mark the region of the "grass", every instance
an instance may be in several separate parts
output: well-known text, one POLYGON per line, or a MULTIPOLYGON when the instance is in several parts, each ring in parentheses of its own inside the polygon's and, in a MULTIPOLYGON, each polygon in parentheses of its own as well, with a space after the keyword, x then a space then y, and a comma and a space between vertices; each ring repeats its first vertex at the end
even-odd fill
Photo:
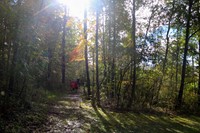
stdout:
POLYGON ((14 101, 13 99, 12 106, 10 104, 10 108, 5 111, 7 111, 6 114, 0 112, 0 132, 5 133, 24 133, 31 132, 38 128, 39 128, 46 122, 48 115, 47 113, 49 108, 49 104, 51 104, 56 103, 59 98, 61 95, 61 93, 57 93, 48 91, 43 89, 34 89, 28 96, 28 102, 22 103, 22 104, 17 101, 14 101))
POLYGON ((83 109, 88 110, 96 121, 96 122, 92 123, 89 130, 94 133, 138 133, 169 133, 199 133, 200 131, 200 117, 194 116, 172 116, 161 114, 163 115, 157 114, 139 113, 129 112, 125 112, 121 113, 117 112, 109 111, 102 108, 93 107, 88 104, 82 104, 83 109))
MULTIPOLYGON (((49 124, 55 125, 60 124, 63 128, 59 130, 64 132, 65 128, 64 127, 68 125, 69 129, 73 129, 73 123, 70 128, 68 124, 74 122, 82 124, 81 126, 76 128, 78 132, 82 133, 200 133, 200 117, 192 115, 179 115, 175 116, 158 113, 130 112, 118 112, 90 105, 90 101, 84 100, 81 103, 66 97, 66 93, 45 92, 42 96, 41 94, 42 99, 37 97, 38 101, 32 104, 32 109, 28 111, 24 112, 17 112, 11 120, 12 121, 7 121, 6 132, 20 133, 31 132, 39 129, 38 132, 43 131, 41 126, 46 123, 47 129, 52 128, 47 126, 51 125, 49 124), (48 124, 48 120, 50 115, 57 119, 48 124)), ((0 125, 5 124, 0 119, 0 125)))

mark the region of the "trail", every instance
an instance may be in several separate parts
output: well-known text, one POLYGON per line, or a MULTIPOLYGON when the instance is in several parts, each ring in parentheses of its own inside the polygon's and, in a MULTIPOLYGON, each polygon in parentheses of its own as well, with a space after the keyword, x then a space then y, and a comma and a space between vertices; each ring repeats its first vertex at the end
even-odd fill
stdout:
POLYGON ((53 103, 48 103, 49 109, 47 113, 48 118, 44 125, 39 129, 33 132, 36 133, 127 133, 140 132, 157 133, 161 132, 166 133, 178 133, 183 132, 200 133, 200 118, 195 116, 170 116, 163 114, 144 113, 140 112, 135 113, 133 112, 116 112, 102 108, 93 107, 90 102, 82 99, 80 91, 77 93, 68 93, 53 103))
POLYGON ((79 93, 75 93, 67 94, 58 101, 50 106, 50 108, 48 112, 48 120, 44 126, 43 127, 42 132, 41 130, 38 132, 53 133, 76 133, 89 132, 89 126, 87 129, 87 125, 93 121, 92 118, 87 117, 90 116, 88 111, 83 109, 81 106, 82 100, 80 93, 78 92, 79 93))

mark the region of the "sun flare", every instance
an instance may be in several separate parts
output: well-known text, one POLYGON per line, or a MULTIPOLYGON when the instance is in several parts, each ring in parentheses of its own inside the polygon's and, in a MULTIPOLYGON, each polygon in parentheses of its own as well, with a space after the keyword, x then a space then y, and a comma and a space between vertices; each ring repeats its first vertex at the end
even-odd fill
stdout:
POLYGON ((83 14, 85 7, 88 7, 90 3, 90 0, 57 0, 58 2, 59 3, 63 5, 66 5, 69 9, 69 15, 80 18, 83 18, 83 14))

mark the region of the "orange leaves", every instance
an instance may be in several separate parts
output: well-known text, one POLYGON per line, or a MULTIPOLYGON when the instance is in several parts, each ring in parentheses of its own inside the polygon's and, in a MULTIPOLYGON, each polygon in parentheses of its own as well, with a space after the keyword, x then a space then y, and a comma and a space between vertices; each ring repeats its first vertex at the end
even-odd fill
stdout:
POLYGON ((78 45, 72 50, 73 51, 69 53, 69 62, 76 61, 80 61, 84 60, 84 50, 85 42, 83 38, 78 45))

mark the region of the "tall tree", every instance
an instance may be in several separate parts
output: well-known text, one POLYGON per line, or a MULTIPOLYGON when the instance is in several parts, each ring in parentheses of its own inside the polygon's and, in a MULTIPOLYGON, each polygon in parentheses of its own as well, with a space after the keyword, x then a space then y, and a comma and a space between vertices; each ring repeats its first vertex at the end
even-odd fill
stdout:
POLYGON ((182 104, 182 100, 184 87, 185 79, 186 65, 187 59, 188 47, 189 41, 190 27, 190 23, 192 10, 193 0, 188 0, 188 8, 187 19, 186 28, 185 43, 184 54, 182 68, 181 79, 181 83, 178 95, 177 103, 176 104, 176 108, 180 108, 182 104))
POLYGON ((100 106, 100 93, 99 78, 99 69, 98 64, 99 66, 98 62, 99 64, 98 57, 98 40, 99 34, 98 36, 99 21, 99 2, 98 4, 99 0, 96 0, 96 34, 95 39, 96 53, 96 85, 97 93, 96 91, 97 99, 97 105, 100 106))
POLYGON ((170 11, 169 9, 170 14, 169 12, 168 25, 166 37, 167 43, 166 41, 166 46, 164 58, 163 63, 162 72, 162 76, 160 80, 159 86, 156 98, 157 98, 158 101, 160 91, 162 86, 163 81, 163 77, 164 78, 166 73, 165 69, 166 67, 167 61, 169 50, 170 39, 169 36, 171 28, 171 24, 172 18, 174 14, 175 0, 172 1, 172 7, 170 11))
POLYGON ((115 59, 116 45, 116 33, 117 35, 116 30, 116 0, 114 0, 113 3, 113 8, 112 6, 113 12, 113 36, 112 51, 112 58, 111 73, 111 79, 112 87, 111 85, 112 93, 112 97, 115 96, 116 93, 115 90, 116 92, 115 88, 116 90, 115 83, 115 59))
POLYGON ((132 3, 133 4, 132 7, 133 5, 132 10, 132 34, 131 32, 132 38, 133 54, 132 53, 133 65, 133 73, 131 70, 132 74, 131 72, 132 83, 131 96, 129 100, 128 106, 129 108, 131 107, 135 96, 136 82, 136 59, 137 61, 136 52, 136 19, 135 12, 136 8, 135 7, 135 2, 136 4, 135 0, 133 0, 132 3))
MULTIPOLYGON (((199 68, 198 68, 199 69, 199 78, 198 78, 198 106, 200 107, 200 39, 199 39, 199 42, 198 43, 199 43, 199 51, 198 51, 199 52, 199 61, 198 60, 199 68)), ((200 37, 199 37, 200 38, 200 37)))
POLYGON ((22 3, 22 0, 18 0, 17 3, 17 12, 16 14, 18 19, 16 20, 15 24, 15 28, 13 44, 13 56, 11 66, 11 68, 9 82, 8 90, 10 95, 12 94, 14 89, 15 75, 15 71, 17 63, 18 56, 19 44, 19 33, 20 19, 21 11, 20 7, 22 3))
POLYGON ((88 97, 91 95, 90 82, 89 70, 88 61, 88 51, 87 36, 87 9, 85 6, 84 13, 84 32, 85 46, 85 65, 86 69, 87 81, 87 91, 88 97))
MULTIPOLYGON (((200 109, 200 32, 198 36, 199 42, 198 41, 199 45, 199 52, 198 50, 199 54, 199 58, 198 62, 199 66, 198 71, 199 69, 198 85, 198 106, 200 109)), ((200 6, 198 6, 197 11, 198 9, 198 23, 199 21, 200 22, 200 10, 200 6)), ((196 2, 199 4, 200 5, 200 2, 196 2)), ((199 26, 200 28, 200 23, 199 26)))
POLYGON ((63 29, 62 44, 62 57, 61 61, 62 65, 62 71, 61 69, 62 73, 62 82, 64 85, 65 81, 65 78, 66 64, 65 47, 66 45, 66 38, 65 40, 66 34, 66 29, 67 15, 67 8, 65 4, 64 8, 64 12, 63 23, 63 29))

